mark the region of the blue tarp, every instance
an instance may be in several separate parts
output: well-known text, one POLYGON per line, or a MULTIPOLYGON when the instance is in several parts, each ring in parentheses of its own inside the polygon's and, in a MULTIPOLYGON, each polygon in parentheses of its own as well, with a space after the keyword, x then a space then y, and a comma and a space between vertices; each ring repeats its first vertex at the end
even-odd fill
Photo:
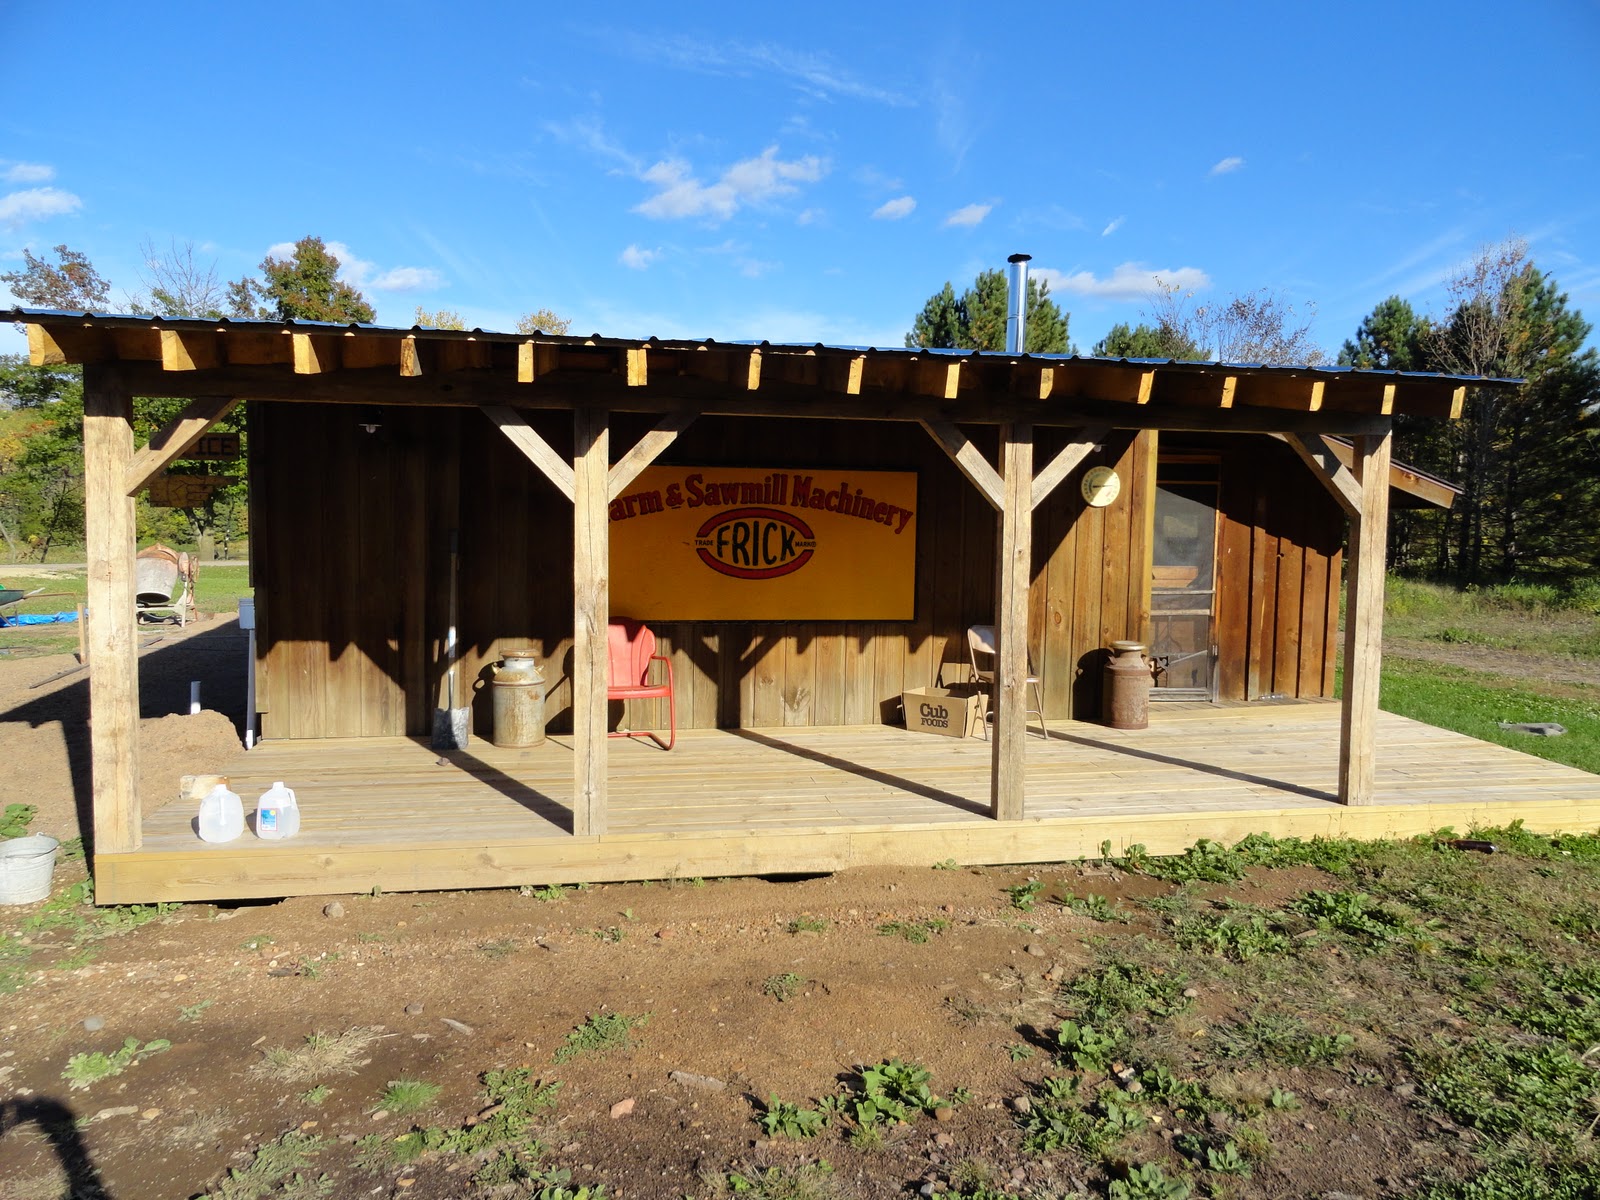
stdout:
POLYGON ((77 611, 35 614, 0 615, 0 627, 13 626, 26 626, 73 623, 77 620, 77 611))

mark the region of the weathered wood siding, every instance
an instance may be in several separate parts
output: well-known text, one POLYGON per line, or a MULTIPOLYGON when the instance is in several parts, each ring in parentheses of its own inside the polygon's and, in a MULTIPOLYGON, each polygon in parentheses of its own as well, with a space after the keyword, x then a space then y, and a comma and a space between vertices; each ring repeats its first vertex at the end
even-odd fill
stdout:
MULTIPOLYGON (((468 410, 386 408, 378 433, 363 432, 351 407, 257 403, 250 414, 255 521, 252 554, 261 619, 259 671, 264 736, 282 738, 426 734, 443 699, 441 654, 447 623, 449 531, 460 528, 460 679, 480 735, 491 729, 493 666, 505 648, 532 647, 548 680, 547 717, 552 731, 570 728, 572 517, 570 504, 489 421, 468 410)), ((992 620, 996 515, 927 436, 914 426, 887 423, 701 418, 681 436, 664 462, 916 471, 919 476, 917 616, 910 622, 665 623, 654 629, 673 662, 680 727, 746 727, 877 723, 893 718, 903 689, 933 684, 941 664, 966 662, 965 627, 992 620)), ((1029 648, 1051 718, 1098 716, 1102 647, 1115 638, 1149 636, 1150 514, 1156 435, 1116 433, 1035 512, 1029 648), (1125 481, 1120 497, 1106 509, 1088 508, 1077 489, 1082 469, 1112 465, 1125 481)), ((1331 692, 1330 599, 1338 582, 1338 524, 1328 550, 1324 494, 1287 452, 1261 438, 1224 458, 1221 578, 1224 696, 1331 692)), ((543 411, 529 420, 560 454, 571 456, 572 417, 543 411)), ((645 418, 613 415, 613 453, 620 456, 650 424, 645 418)), ((661 704, 636 704, 626 716, 635 729, 666 722, 661 704)), ((1034 460, 1042 467, 1065 442, 1062 431, 1042 429, 1034 460)), ((993 461, 995 430, 968 431, 993 461)))
POLYGON ((1182 443, 1187 447, 1212 448, 1221 453, 1217 634, 1219 649, 1219 695, 1224 699, 1254 700, 1273 695, 1292 697, 1332 696, 1338 647, 1338 620, 1345 521, 1342 511, 1289 449, 1273 439, 1258 436, 1182 443))

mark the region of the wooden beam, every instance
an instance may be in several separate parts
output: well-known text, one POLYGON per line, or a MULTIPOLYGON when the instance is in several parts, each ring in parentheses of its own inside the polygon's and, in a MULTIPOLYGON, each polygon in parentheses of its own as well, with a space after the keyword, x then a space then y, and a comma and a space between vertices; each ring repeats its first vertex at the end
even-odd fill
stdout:
POLYGON ((762 365, 762 351, 757 347, 749 352, 748 364, 744 380, 745 390, 752 392, 758 390, 761 385, 762 365))
POLYGON ((402 378, 420 378, 424 373, 417 340, 414 335, 401 338, 399 374, 402 378))
POLYGON ((1095 444, 1101 441, 1109 431, 1106 426, 1094 426, 1075 431, 1068 435, 1068 443, 1034 479, 1032 484, 1030 510, 1038 508, 1060 483, 1094 450, 1095 444))
POLYGON ((644 387, 649 383, 648 368, 648 356, 646 348, 630 348, 625 351, 625 373, 627 387, 644 387))
MULTIPOLYGON (((1443 481, 1420 473, 1403 463, 1391 461, 1389 486, 1443 509, 1452 507, 1454 499, 1460 494, 1458 489, 1443 481)), ((1353 445, 1346 439, 1325 434, 1321 439, 1341 464, 1348 468, 1352 466, 1354 458, 1353 445)))
POLYGON ((163 369, 169 371, 187 371, 213 368, 221 364, 223 355, 219 352, 218 335, 212 331, 206 331, 161 329, 159 334, 163 369))
POLYGON ((607 501, 614 500, 662 453, 676 440, 677 436, 695 420, 697 413, 668 413, 649 431, 608 471, 607 501))
POLYGON ((937 418, 920 420, 920 424, 939 445, 966 477, 980 492, 992 507, 999 511, 1004 505, 1004 485, 1000 475, 977 448, 953 422, 937 418))
POLYGON ((123 481, 124 494, 131 497, 137 495, 154 477, 187 452, 204 433, 240 402, 235 396, 196 397, 165 426, 152 436, 148 444, 133 455, 123 481))
POLYGON ((95 855, 133 850, 141 845, 141 813, 138 789, 138 732, 139 712, 134 567, 136 541, 135 504, 124 487, 133 458, 132 403, 130 390, 116 368, 87 366, 84 373, 84 437, 87 588, 86 644, 90 663, 90 737, 95 855))
POLYGON ((1378 714, 1392 435, 1360 437, 1354 445, 1354 474, 1361 487, 1361 515, 1352 518, 1347 569, 1344 668, 1339 765, 1339 800, 1348 805, 1373 804, 1376 772, 1375 743, 1378 714))
POLYGON ((993 693, 995 713, 992 737, 991 782, 991 816, 1000 821, 1018 821, 1025 816, 1024 758, 1028 711, 1028 620, 1031 561, 1033 429, 1025 423, 1014 423, 1001 428, 1001 455, 1003 491, 999 520, 995 626, 997 639, 993 693))
POLYGON ((335 336, 292 333, 294 373, 302 375, 319 374, 338 370, 340 366, 339 338, 335 336))
POLYGON ((1362 512, 1362 488, 1346 464, 1323 436, 1297 433, 1281 437, 1311 469, 1316 477, 1350 518, 1358 519, 1362 512))
POLYGON ((522 413, 510 407, 496 405, 483 407, 483 412, 532 463, 571 501, 575 498, 574 470, 529 424, 522 413))
POLYGON ((578 837, 599 836, 607 831, 607 714, 609 591, 608 564, 608 523, 609 415, 603 410, 580 410, 575 414, 574 493, 574 639, 572 655, 574 770, 573 834, 578 837))
MULTIPOLYGON (((163 396, 236 395, 243 399, 372 405, 516 406, 520 409, 568 410, 585 405, 620 412, 696 411, 704 415, 772 416, 907 421, 934 419, 990 426, 1021 419, 1035 425, 1072 428, 1103 423, 1113 428, 1216 432, 1317 432, 1351 436, 1386 429, 1391 421, 1375 414, 1323 410, 1317 413, 1243 408, 1230 409, 1152 404, 1141 406, 1077 399, 1037 402, 989 390, 969 389, 953 402, 906 395, 873 396, 873 403, 823 388, 763 385, 758 396, 745 391, 742 356, 740 375, 730 383, 680 376, 632 389, 620 385, 616 376, 562 371, 534 387, 517 383, 509 371, 403 378, 388 369, 342 370, 319 376, 300 376, 274 366, 231 366, 210 371, 165 373, 155 364, 119 363, 134 394, 163 396)), ((880 383, 869 358, 863 392, 869 395, 880 383)))

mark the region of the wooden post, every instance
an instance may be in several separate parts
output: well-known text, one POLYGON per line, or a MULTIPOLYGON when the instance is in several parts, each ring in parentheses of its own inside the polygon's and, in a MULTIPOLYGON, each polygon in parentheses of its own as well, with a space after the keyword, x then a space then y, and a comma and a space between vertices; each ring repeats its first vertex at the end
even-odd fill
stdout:
POLYGON ((136 549, 135 504, 124 484, 134 456, 131 395, 116 369, 88 364, 84 369, 84 440, 87 579, 86 643, 90 667, 90 733, 94 844, 95 854, 135 850, 141 844, 141 813, 138 794, 138 692, 134 565, 136 549))
POLYGON ((1024 815, 1024 756, 1027 728, 1028 618, 1031 559, 1033 429, 1028 423, 1014 423, 1002 427, 1000 457, 1003 488, 999 524, 996 600, 997 649, 993 693, 996 706, 992 741, 991 814, 996 820, 1020 820, 1024 815))
POLYGON ((608 411, 579 408, 575 414, 574 471, 574 590, 573 723, 575 761, 573 834, 579 836, 599 836, 607 830, 607 629, 609 617, 608 549, 608 498, 609 450, 608 411))
POLYGON ((1354 473, 1361 490, 1361 513, 1351 518, 1347 577, 1343 688, 1339 772, 1339 799, 1350 806, 1374 803, 1376 718, 1378 712, 1392 436, 1387 433, 1355 438, 1354 473))

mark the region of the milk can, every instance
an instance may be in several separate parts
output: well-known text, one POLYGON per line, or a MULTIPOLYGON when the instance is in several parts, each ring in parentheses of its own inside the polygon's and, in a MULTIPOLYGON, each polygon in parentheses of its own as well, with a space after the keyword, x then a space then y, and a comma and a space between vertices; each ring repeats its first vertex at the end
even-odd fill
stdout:
POLYGON ((1103 674, 1103 700, 1104 720, 1110 727, 1120 729, 1143 729, 1147 727, 1149 695, 1152 684, 1151 662, 1145 657, 1146 646, 1136 641, 1115 641, 1111 643, 1113 657, 1105 666, 1103 674))
POLYGON ((538 667, 535 654, 530 648, 505 651, 492 681, 493 701, 493 745, 504 748, 517 748, 537 745, 545 742, 545 680, 538 667))

